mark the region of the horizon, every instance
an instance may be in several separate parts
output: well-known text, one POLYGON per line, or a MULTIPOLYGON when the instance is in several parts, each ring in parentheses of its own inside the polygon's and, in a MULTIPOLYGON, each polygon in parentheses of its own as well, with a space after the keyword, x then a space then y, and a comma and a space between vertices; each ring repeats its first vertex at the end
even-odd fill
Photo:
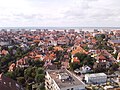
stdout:
POLYGON ((89 31, 90 32, 95 30, 95 29, 100 31, 104 30, 108 31, 115 30, 120 30, 120 27, 0 27, 0 31, 4 29, 7 30, 38 30, 36 29, 45 30, 46 29, 51 31, 52 30, 69 30, 73 29, 78 32, 79 31, 89 31))

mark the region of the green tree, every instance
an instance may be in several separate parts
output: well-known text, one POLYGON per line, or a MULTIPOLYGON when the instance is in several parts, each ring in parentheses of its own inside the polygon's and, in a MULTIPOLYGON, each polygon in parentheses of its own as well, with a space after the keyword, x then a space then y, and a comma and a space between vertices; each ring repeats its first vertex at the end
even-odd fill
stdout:
POLYGON ((31 78, 32 68, 30 67, 24 70, 24 75, 26 81, 30 76, 31 78))
POLYGON ((89 49, 89 47, 87 45, 83 47, 84 49, 84 50, 88 51, 89 49))
POLYGON ((64 59, 64 52, 62 51, 56 51, 56 60, 59 60, 57 61, 62 60, 64 59))
POLYGON ((113 63, 111 67, 110 67, 112 71, 116 71, 119 67, 119 65, 115 63, 113 63))
POLYGON ((14 72, 15 72, 16 77, 19 77, 24 76, 24 68, 17 67, 14 72))
POLYGON ((18 77, 17 80, 18 83, 22 85, 26 84, 25 83, 25 78, 23 77, 18 77))
POLYGON ((27 83, 25 90, 32 90, 32 84, 27 83))
POLYGON ((52 51, 54 49, 53 46, 51 46, 47 48, 49 49, 47 50, 52 51))
POLYGON ((42 83, 38 86, 37 90, 45 90, 45 86, 44 83, 42 83))
POLYGON ((34 60, 34 64, 33 65, 37 67, 43 67, 44 63, 43 61, 39 60, 34 60))
POLYGON ((43 74, 44 72, 43 68, 39 68, 36 70, 36 74, 43 74))
POLYGON ((44 82, 45 75, 43 74, 37 74, 35 77, 35 81, 38 83, 44 82))
POLYGON ((5 75, 10 78, 15 79, 16 78, 14 72, 7 72, 5 75))
POLYGON ((117 51, 114 55, 113 53, 113 55, 116 60, 118 55, 117 51))
POLYGON ((77 63, 70 63, 69 65, 71 70, 79 69, 80 67, 81 66, 77 63))
POLYGON ((96 61, 95 58, 93 58, 89 55, 82 53, 77 53, 74 55, 76 58, 77 56, 80 61, 80 66, 86 65, 91 66, 93 66, 94 62, 96 61))
POLYGON ((105 34, 97 34, 96 36, 95 34, 95 39, 99 41, 103 41, 101 40, 105 39, 105 34))

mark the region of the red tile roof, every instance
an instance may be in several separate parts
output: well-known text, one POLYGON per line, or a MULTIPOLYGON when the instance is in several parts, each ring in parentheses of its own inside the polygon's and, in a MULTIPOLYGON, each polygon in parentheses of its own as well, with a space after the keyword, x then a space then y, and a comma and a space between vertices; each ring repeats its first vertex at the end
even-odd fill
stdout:
POLYGON ((79 57, 73 57, 73 61, 72 62, 80 63, 79 62, 81 61, 77 58, 79 57))

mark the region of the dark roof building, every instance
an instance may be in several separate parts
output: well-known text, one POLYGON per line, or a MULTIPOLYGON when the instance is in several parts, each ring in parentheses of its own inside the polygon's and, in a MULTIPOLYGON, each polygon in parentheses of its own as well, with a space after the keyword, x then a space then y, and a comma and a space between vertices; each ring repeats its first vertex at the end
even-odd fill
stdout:
POLYGON ((0 90, 24 90, 21 85, 20 85, 15 81, 7 77, 2 74, 0 74, 0 90))

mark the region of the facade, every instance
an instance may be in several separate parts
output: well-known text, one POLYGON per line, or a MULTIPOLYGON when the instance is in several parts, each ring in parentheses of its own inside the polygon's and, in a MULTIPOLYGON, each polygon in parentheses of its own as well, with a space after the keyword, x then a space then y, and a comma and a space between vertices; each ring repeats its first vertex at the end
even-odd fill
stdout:
POLYGON ((45 86, 46 90, 85 90, 85 86, 83 82, 79 80, 71 73, 66 70, 61 71, 63 70, 49 70, 51 71, 47 71, 46 74, 45 86))
POLYGON ((104 73, 98 73, 94 74, 85 74, 85 79, 86 83, 91 83, 96 84, 105 83, 107 79, 107 75, 104 73))

